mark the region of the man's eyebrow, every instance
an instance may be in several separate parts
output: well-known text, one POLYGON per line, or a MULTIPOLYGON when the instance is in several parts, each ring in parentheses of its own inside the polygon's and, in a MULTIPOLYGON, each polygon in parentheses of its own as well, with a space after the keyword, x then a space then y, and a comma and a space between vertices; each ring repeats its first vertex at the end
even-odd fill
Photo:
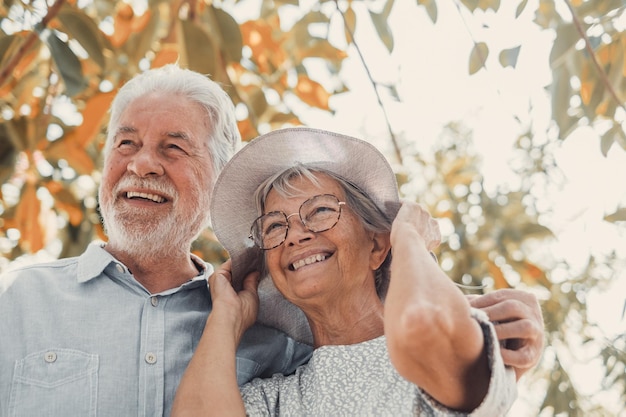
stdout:
POLYGON ((165 135, 172 138, 177 138, 181 139, 186 140, 186 141, 190 139, 189 135, 185 132, 179 131, 172 131, 170 132, 166 132, 166 134, 165 135))
POLYGON ((117 128, 115 135, 116 136, 121 133, 136 133, 136 128, 129 126, 121 126, 117 128))

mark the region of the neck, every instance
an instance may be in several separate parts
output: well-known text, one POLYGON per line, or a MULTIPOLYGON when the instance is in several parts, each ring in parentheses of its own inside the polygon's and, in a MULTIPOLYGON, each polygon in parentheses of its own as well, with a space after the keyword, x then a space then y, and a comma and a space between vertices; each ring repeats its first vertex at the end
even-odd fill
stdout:
POLYGON ((313 336, 315 348, 326 345, 347 345, 359 343, 384 335, 383 304, 375 293, 373 297, 353 298, 354 302, 350 303, 326 303, 324 307, 319 309, 310 308, 305 310, 313 336))
POLYGON ((189 251, 181 251, 169 252, 166 254, 142 254, 138 256, 130 253, 109 242, 104 248, 118 260, 128 267, 134 278, 148 290, 152 294, 157 293, 177 287, 188 281, 198 275, 198 270, 191 258, 189 251))

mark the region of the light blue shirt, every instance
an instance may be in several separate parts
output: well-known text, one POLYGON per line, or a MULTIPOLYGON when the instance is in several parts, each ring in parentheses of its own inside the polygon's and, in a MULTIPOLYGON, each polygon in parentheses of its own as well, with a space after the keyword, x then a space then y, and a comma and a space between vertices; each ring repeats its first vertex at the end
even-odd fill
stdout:
MULTIPOLYGON (((98 244, 91 244, 80 257, 64 259, 49 263, 24 267, 0 276, 0 417, 38 416, 79 417, 161 416, 170 414, 175 391, 201 336, 211 304, 206 281, 213 268, 196 257, 194 261, 203 271, 196 277, 177 288, 152 295, 135 280, 129 270, 98 244)), ((310 357, 310 347, 298 343, 272 328, 255 325, 245 334, 237 355, 237 377, 240 385, 257 376, 267 377, 275 373, 290 374, 310 357)))

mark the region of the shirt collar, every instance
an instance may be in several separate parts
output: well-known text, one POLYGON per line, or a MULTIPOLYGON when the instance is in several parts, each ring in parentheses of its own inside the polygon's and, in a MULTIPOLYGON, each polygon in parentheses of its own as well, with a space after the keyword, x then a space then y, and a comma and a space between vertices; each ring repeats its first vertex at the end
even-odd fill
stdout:
MULTIPOLYGON (((104 249, 105 244, 102 242, 92 242, 87 248, 79 257, 78 261, 77 276, 77 282, 82 283, 87 282, 101 275, 108 266, 113 263, 120 263, 114 256, 104 249)), ((190 282, 201 281, 208 282, 208 277, 213 271, 211 265, 206 263, 199 257, 193 254, 190 254, 191 259, 198 270, 198 275, 192 278, 190 282)))

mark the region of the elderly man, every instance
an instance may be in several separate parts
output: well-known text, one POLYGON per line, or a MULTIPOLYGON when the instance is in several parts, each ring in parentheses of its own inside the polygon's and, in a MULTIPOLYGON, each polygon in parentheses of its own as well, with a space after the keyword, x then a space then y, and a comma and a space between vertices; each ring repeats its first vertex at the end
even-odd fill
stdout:
MULTIPOLYGON (((99 197, 108 243, 92 243, 81 256, 25 267, 4 275, 0 303, 0 417, 45 415, 56 416, 157 416, 170 414, 175 391, 201 336, 211 304, 207 281, 214 268, 190 253, 191 244, 207 223, 212 186, 218 174, 240 143, 232 101, 217 84, 200 74, 171 65, 138 75, 122 87, 112 105, 99 197)), ((237 353, 237 378, 240 385, 253 377, 292 372, 309 358, 311 349, 275 329, 255 324, 246 334, 237 353)), ((538 305, 522 301, 516 292, 506 301, 527 309, 526 314, 507 314, 520 331, 506 334, 524 339, 525 347, 514 355, 524 364, 511 363, 520 369, 534 365, 540 356, 542 325, 536 318, 538 305)), ((497 300, 495 307, 506 305, 497 300)))

